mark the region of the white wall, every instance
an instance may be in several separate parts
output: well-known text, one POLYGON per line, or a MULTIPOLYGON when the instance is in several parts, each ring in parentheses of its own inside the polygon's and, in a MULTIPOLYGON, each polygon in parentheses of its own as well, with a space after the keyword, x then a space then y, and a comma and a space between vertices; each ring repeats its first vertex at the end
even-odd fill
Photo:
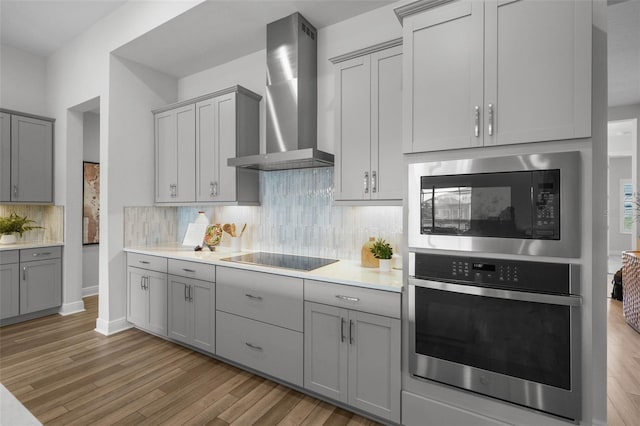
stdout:
MULTIPOLYGON (((100 115, 92 112, 87 112, 83 114, 83 161, 100 163, 100 115)), ((99 276, 99 245, 91 244, 93 245, 83 245, 83 276, 82 280, 83 296, 91 294, 97 294, 98 290, 99 276)))
MULTIPOLYGON (((139 194, 139 183, 134 179, 126 181, 129 173, 153 176, 153 170, 148 159, 135 163, 126 155, 129 148, 136 154, 136 144, 148 145, 148 141, 139 141, 121 137, 123 132, 148 125, 144 122, 133 124, 129 122, 112 138, 110 131, 118 129, 120 116, 111 120, 110 115, 114 110, 110 105, 110 54, 117 48, 202 2, 185 0, 178 2, 128 2, 49 57, 47 63, 47 114, 56 118, 55 135, 55 202, 65 206, 65 254, 63 262, 63 305, 82 305, 82 224, 76 212, 81 212, 82 180, 81 176, 82 128, 82 117, 69 111, 93 98, 100 98, 100 117, 101 201, 100 270, 99 285, 100 289, 98 331, 108 334, 126 327, 125 310, 125 274, 122 251, 123 204, 139 194)), ((147 131, 154 132, 149 124, 147 131)), ((135 91, 131 97, 135 102, 135 91)))
POLYGON ((46 59, 0 43, 0 107, 33 114, 47 116, 47 111, 45 99, 46 93, 46 59))

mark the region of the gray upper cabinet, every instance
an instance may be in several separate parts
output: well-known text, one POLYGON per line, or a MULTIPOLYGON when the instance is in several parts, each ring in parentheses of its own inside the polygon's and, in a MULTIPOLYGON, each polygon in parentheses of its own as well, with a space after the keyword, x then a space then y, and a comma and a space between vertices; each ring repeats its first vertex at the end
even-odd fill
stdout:
POLYGON ((393 202, 399 202, 402 198, 402 149, 402 51, 401 40, 399 39, 331 59, 335 66, 336 106, 336 156, 335 170, 336 200, 345 204, 375 204, 393 202))
POLYGON ((156 114, 155 118, 156 170, 156 202, 189 202, 195 200, 195 105, 188 105, 156 114))
POLYGON ((0 114, 0 202, 53 203, 53 120, 26 114, 22 115, 4 110, 0 114))
POLYGON ((259 176, 256 171, 227 167, 227 159, 241 155, 257 154, 259 150, 259 108, 260 96, 237 85, 228 89, 160 109, 155 111, 156 165, 156 203, 190 203, 259 204, 259 176))
POLYGON ((403 21, 403 36, 405 51, 403 80, 406 89, 403 103, 404 153, 578 138, 590 136, 591 64, 591 3, 578 0, 562 2, 543 2, 531 0, 505 0, 501 1, 458 1, 446 2, 421 1, 398 8, 396 12, 403 21))

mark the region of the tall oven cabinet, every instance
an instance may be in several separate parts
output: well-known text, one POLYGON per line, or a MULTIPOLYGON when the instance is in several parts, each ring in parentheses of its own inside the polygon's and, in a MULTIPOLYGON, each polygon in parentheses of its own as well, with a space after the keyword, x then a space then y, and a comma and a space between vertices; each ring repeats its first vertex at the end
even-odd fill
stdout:
POLYGON ((404 52, 403 147, 405 153, 589 137, 591 133, 591 2, 578 0, 564 1, 508 0, 504 1, 461 1, 446 2, 420 1, 395 9, 403 25, 404 52))

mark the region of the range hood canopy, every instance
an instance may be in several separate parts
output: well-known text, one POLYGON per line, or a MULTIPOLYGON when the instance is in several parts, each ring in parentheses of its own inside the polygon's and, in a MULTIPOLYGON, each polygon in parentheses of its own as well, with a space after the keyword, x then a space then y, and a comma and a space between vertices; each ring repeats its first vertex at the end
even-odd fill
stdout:
POLYGON ((261 154, 228 159, 229 166, 271 171, 278 170, 333 166, 335 156, 317 149, 317 30, 298 12, 267 25, 267 65, 266 108, 266 154, 261 154))

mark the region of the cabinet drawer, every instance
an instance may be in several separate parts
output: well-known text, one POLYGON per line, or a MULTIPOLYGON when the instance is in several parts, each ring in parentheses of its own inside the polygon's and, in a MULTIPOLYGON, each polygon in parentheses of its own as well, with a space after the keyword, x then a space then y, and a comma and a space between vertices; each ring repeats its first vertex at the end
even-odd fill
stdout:
POLYGON ((26 249, 20 250, 20 261, 23 262, 52 259, 61 257, 61 247, 54 246, 52 247, 45 247, 30 249, 26 249))
POLYGON ((401 294, 399 293, 364 288, 353 286, 310 280, 305 280, 305 300, 381 315, 400 319, 401 299, 401 294))
POLYGON ((303 280, 279 275, 222 267, 218 267, 216 272, 217 276, 216 309, 297 331, 303 331, 303 318, 304 314, 303 295, 303 280))
POLYGON ((13 250, 9 251, 0 251, 0 265, 14 263, 18 263, 19 261, 19 254, 18 250, 13 250))
POLYGON ((222 312, 216 311, 216 354, 220 356, 301 387, 303 386, 303 333, 290 330, 222 312))
POLYGON ((215 266, 207 264, 173 259, 168 259, 168 273, 174 275, 202 280, 202 281, 215 282, 215 266))
POLYGON ((167 271, 167 259, 163 257, 153 256, 135 253, 127 253, 127 265, 129 266, 151 270, 159 272, 166 273, 167 271))

